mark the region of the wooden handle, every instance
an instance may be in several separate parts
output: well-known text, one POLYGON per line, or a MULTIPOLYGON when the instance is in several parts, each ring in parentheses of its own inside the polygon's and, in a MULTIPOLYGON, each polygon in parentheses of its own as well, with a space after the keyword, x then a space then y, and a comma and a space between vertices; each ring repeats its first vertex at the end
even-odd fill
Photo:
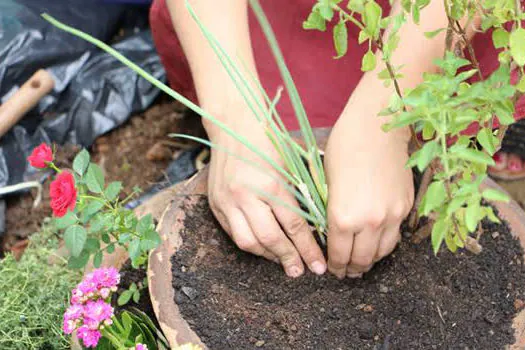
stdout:
POLYGON ((29 111, 45 96, 53 90, 54 86, 54 80, 50 73, 45 70, 40 69, 17 91, 3 104, 0 107, 0 138, 8 131, 29 111))

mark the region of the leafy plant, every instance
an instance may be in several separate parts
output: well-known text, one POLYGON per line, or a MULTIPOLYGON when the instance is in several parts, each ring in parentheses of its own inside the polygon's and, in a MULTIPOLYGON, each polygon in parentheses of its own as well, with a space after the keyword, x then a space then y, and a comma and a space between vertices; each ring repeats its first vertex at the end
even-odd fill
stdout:
MULTIPOLYGON (((392 115, 392 120, 383 127, 387 131, 395 128, 410 127, 417 150, 411 156, 407 165, 426 172, 426 180, 416 198, 416 208, 419 216, 428 216, 434 223, 432 231, 432 245, 436 254, 443 242, 453 252, 467 244, 472 233, 478 232, 478 239, 481 232, 480 221, 485 218, 498 222, 490 206, 482 204, 483 199, 491 201, 508 201, 508 196, 490 188, 481 192, 480 185, 486 177, 487 166, 495 165, 491 156, 498 150, 508 125, 514 122, 514 103, 525 89, 523 66, 525 62, 525 33, 521 21, 525 18, 519 1, 491 0, 444 0, 448 26, 424 34, 430 39, 446 30, 446 48, 443 59, 434 60, 438 72, 424 74, 422 84, 402 92, 397 81, 402 78, 401 67, 393 67, 391 57, 399 42, 399 29, 408 19, 419 24, 420 12, 429 4, 431 0, 401 0, 401 12, 385 16, 375 0, 318 0, 302 28, 326 31, 326 23, 337 17, 338 21, 333 30, 333 39, 337 57, 341 57, 346 53, 347 25, 355 25, 359 30, 359 43, 367 43, 369 48, 362 61, 362 71, 374 70, 379 56, 385 67, 379 74, 387 86, 393 83, 396 91, 388 106, 380 115, 392 115), (484 80, 478 62, 465 30, 477 17, 481 18, 481 31, 493 30, 492 36, 494 48, 499 50, 499 68, 484 80), (474 138, 463 135, 470 124, 477 124, 479 128, 474 138), (516 86, 511 85, 510 73, 513 69, 517 70, 519 77, 516 86), (415 136, 420 131, 425 144, 421 146, 415 136), (496 118, 502 126, 497 131, 493 131, 496 118), (463 48, 469 52, 470 60, 463 57, 463 48), (476 83, 468 80, 476 74, 479 79, 476 83), (387 34, 381 36, 381 30, 389 28, 387 34)), ((411 220, 411 225, 415 227, 416 220, 411 220)))
POLYGON ((132 282, 128 289, 124 290, 119 296, 118 300, 117 301, 118 305, 121 306, 128 304, 130 300, 133 300, 133 302, 138 303, 140 299, 141 293, 143 289, 147 288, 147 278, 144 278, 144 279, 141 284, 140 282, 138 287, 135 282, 132 282))
POLYGON ((26 350, 35 349, 70 349, 69 340, 62 334, 61 323, 62 315, 67 305, 68 292, 81 278, 79 271, 69 270, 66 265, 68 261, 62 260, 58 256, 54 256, 56 262, 51 264, 47 261, 58 247, 59 241, 50 223, 46 223, 39 232, 32 234, 29 245, 20 260, 16 261, 13 255, 9 254, 0 261, 0 348, 26 350))
MULTIPOLYGON (((326 207, 328 195, 325 175, 321 159, 321 153, 317 145, 305 111, 292 78, 286 66, 273 32, 258 2, 251 0, 251 4, 264 31, 276 60, 295 111, 305 143, 305 147, 300 146, 291 136, 284 126, 275 108, 280 96, 280 90, 272 100, 252 76, 246 77, 241 67, 236 66, 212 34, 202 24, 187 2, 188 9, 217 55, 256 118, 265 129, 268 136, 283 160, 285 167, 280 166, 270 157, 256 148, 245 136, 237 134, 225 124, 152 76, 108 45, 87 34, 66 25, 46 14, 42 16, 51 23, 61 29, 78 36, 94 44, 103 50, 109 53, 154 85, 201 116, 211 121, 221 128, 224 132, 236 139, 256 154, 261 161, 276 170, 283 178, 276 178, 286 189, 292 193, 305 209, 300 209, 283 202, 267 193, 263 193, 256 188, 254 190, 286 207, 304 218, 314 225, 322 242, 327 229, 326 214, 326 207), (255 97, 254 84, 265 98, 269 108, 263 105, 255 97)), ((206 140, 187 135, 175 134, 173 136, 186 138, 198 141, 206 145, 220 149, 237 157, 257 168, 261 168, 261 163, 252 161, 233 154, 228 150, 206 140)))
POLYGON ((160 237, 156 231, 151 214, 138 219, 133 211, 124 207, 125 203, 138 193, 139 189, 134 189, 132 193, 121 201, 119 196, 122 189, 122 182, 112 182, 106 185, 102 169, 97 164, 90 162, 90 155, 85 149, 79 152, 73 160, 73 172, 59 169, 54 165, 51 150, 47 145, 43 144, 34 150, 30 158, 32 165, 41 168, 49 167, 56 171, 57 175, 50 187, 51 204, 55 218, 55 226, 59 229, 64 231, 64 241, 71 254, 69 260, 69 266, 73 268, 83 268, 92 256, 93 266, 99 267, 102 261, 104 251, 111 254, 117 245, 127 248, 133 267, 144 264, 147 260, 147 253, 160 243, 160 237))
MULTIPOLYGON (((422 186, 416 200, 419 215, 429 216, 434 222, 432 242, 436 254, 444 240, 451 251, 464 246, 483 218, 498 220, 489 206, 484 206, 480 200, 509 200, 504 194, 491 190, 480 191, 479 186, 486 175, 487 166, 493 164, 491 157, 500 145, 507 125, 512 122, 513 102, 521 91, 525 91, 525 81, 521 76, 525 62, 525 30, 521 28, 522 12, 519 3, 503 0, 444 0, 450 25, 425 34, 430 38, 446 30, 446 52, 443 58, 435 62, 439 72, 426 74, 423 83, 411 90, 401 91, 398 81, 402 78, 401 67, 394 67, 390 59, 399 42, 399 29, 409 19, 419 24, 420 14, 431 0, 401 0, 402 11, 386 17, 376 0, 318 0, 304 24, 304 29, 325 31, 329 22, 335 19, 337 23, 333 28, 333 39, 337 58, 344 56, 348 49, 348 24, 354 25, 360 30, 358 42, 368 44, 368 50, 362 59, 362 71, 375 70, 380 59, 385 67, 379 74, 387 86, 393 85, 395 92, 390 104, 380 115, 393 115, 391 122, 384 126, 387 131, 393 128, 409 127, 418 150, 411 157, 408 165, 425 171, 426 184, 422 186), (476 16, 480 16, 482 30, 494 29, 493 38, 495 47, 502 50, 499 56, 500 68, 487 79, 472 83, 467 80, 475 74, 482 76, 463 24, 464 19, 469 26, 476 16), (472 123, 480 124, 480 129, 475 140, 462 135, 463 131, 472 123), (510 71, 515 66, 519 68, 520 78, 516 86, 510 85, 510 71), (471 57, 470 61, 452 52, 461 52, 463 47, 467 48, 471 57), (497 133, 492 132, 495 116, 503 126, 497 133), (422 146, 415 135, 420 131, 426 143, 422 146), (513 28, 509 31, 503 25, 510 21, 513 28), (471 70, 463 70, 470 65, 471 70)), ((263 30, 276 60, 305 140, 306 148, 298 145, 283 126, 275 107, 279 100, 280 90, 272 100, 252 76, 246 77, 241 68, 236 66, 212 34, 202 24, 187 2, 188 9, 250 108, 263 127, 284 162, 283 168, 258 150, 242 135, 236 134, 226 125, 153 77, 106 44, 84 33, 59 22, 48 15, 43 17, 59 28, 85 39, 111 54, 164 92, 215 124, 255 153, 261 161, 273 167, 283 178, 283 186, 293 194, 305 209, 291 207, 266 193, 260 193, 296 212, 314 225, 322 239, 327 230, 326 209, 328 193, 320 154, 299 96, 271 28, 257 0, 250 0, 250 4, 263 30), (252 82, 265 97, 267 107, 258 102, 252 82)), ((231 154, 230 151, 203 139, 178 134, 174 136, 193 139, 231 154)), ((261 163, 242 159, 256 167, 261 167, 261 163)))

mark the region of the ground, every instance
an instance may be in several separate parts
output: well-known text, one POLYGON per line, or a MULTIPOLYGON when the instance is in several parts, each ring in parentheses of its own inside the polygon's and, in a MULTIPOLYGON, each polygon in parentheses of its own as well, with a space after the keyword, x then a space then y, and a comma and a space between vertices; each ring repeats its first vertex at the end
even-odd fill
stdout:
MULTIPOLYGON (((184 112, 180 104, 161 97, 157 103, 145 112, 134 116, 124 125, 97 139, 90 152, 94 161, 100 165, 106 173, 107 181, 122 181, 124 186, 124 194, 130 193, 133 187, 137 186, 145 190, 154 184, 162 180, 164 170, 181 149, 178 144, 185 142, 170 138, 168 134, 176 132, 202 135, 202 130, 199 119, 184 112)), ((35 193, 12 197, 7 199, 6 226, 6 231, 2 240, 2 251, 8 250, 17 245, 23 245, 28 236, 40 229, 45 218, 51 215, 48 198, 50 179, 44 183, 44 197, 40 205, 36 208, 32 208, 35 193)), ((73 145, 57 146, 57 165, 62 168, 70 168, 74 157, 80 148, 73 145)))

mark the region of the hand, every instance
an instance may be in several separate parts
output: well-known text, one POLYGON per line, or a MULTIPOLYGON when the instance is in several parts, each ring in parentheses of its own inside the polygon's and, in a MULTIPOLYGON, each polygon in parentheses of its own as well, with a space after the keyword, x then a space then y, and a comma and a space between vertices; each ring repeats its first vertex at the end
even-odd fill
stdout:
POLYGON ((357 277, 370 270, 374 263, 392 252, 400 238, 400 225, 412 207, 414 194, 411 170, 405 167, 408 158, 407 147, 409 137, 406 130, 399 130, 386 133, 381 130, 377 115, 355 116, 362 111, 347 108, 333 129, 328 142, 325 157, 329 193, 328 214, 328 269, 339 278, 347 277, 357 277))
MULTIPOLYGON (((209 200, 210 206, 217 219, 240 249, 282 264, 287 276, 298 277, 304 273, 303 260, 314 273, 321 274, 326 271, 326 261, 305 220, 288 209, 257 192, 267 193, 293 206, 299 206, 294 198, 277 179, 280 175, 251 151, 228 135, 207 124, 207 130, 211 140, 227 149, 232 153, 264 165, 265 172, 220 150, 212 150, 209 180, 209 200)), ((236 132, 247 137, 258 149, 267 154, 282 166, 276 151, 259 124, 254 119, 250 112, 238 107, 226 108, 235 118, 234 127, 236 132)))

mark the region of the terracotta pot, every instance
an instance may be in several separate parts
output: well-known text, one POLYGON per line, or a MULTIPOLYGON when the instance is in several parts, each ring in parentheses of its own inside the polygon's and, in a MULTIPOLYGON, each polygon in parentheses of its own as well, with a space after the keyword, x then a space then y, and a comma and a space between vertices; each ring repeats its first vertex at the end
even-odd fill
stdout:
MULTIPOLYGON (((181 232, 185 216, 184 208, 196 203, 207 191, 208 168, 205 168, 195 176, 187 182, 186 186, 180 190, 175 200, 168 206, 159 223, 158 230, 163 240, 163 244, 150 254, 148 273, 150 297, 159 323, 169 342, 172 347, 188 343, 194 343, 207 348, 181 315, 178 307, 174 301, 174 290, 172 286, 172 265, 170 258, 182 244, 181 232)), ((519 237, 521 244, 525 248, 525 212, 513 201, 507 204, 499 203, 496 206, 502 219, 508 222, 512 232, 519 237)), ((514 326, 517 343, 511 346, 510 349, 522 349, 525 345, 525 310, 523 310, 515 317, 514 326)), ((320 129, 315 131, 320 147, 324 149, 330 129, 320 129)), ((491 180, 487 180, 483 186, 501 189, 498 185, 491 180)))

